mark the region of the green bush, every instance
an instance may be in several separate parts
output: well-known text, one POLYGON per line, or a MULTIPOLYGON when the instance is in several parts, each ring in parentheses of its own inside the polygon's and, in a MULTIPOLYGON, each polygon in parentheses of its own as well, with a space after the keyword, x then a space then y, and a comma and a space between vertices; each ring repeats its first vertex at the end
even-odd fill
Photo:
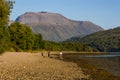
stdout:
POLYGON ((31 29, 29 29, 31 28, 27 26, 19 23, 17 22, 15 22, 11 24, 9 28, 10 35, 12 44, 12 47, 17 51, 18 51, 25 50, 23 51, 28 50, 32 50, 34 44, 35 36, 31 29))

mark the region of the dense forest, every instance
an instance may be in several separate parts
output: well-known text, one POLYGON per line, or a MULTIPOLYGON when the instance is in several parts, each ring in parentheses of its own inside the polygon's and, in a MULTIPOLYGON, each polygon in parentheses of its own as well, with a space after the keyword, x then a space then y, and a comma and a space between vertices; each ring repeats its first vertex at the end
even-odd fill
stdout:
POLYGON ((71 42, 76 42, 83 43, 97 49, 98 50, 104 52, 108 51, 109 52, 113 52, 120 51, 120 27, 118 27, 116 28, 104 31, 97 32, 90 35, 86 36, 83 38, 76 38, 76 41, 75 39, 71 42))

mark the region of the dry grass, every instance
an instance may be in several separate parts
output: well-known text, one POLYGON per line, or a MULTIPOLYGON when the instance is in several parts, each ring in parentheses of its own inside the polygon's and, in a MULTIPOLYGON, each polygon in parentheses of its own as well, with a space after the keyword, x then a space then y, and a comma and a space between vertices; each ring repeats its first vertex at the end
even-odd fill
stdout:
POLYGON ((84 80, 88 78, 89 77, 88 75, 84 75, 80 67, 77 66, 77 64, 70 62, 65 62, 51 58, 46 57, 42 57, 40 53, 31 53, 15 52, 8 52, 0 56, 0 80, 84 80))

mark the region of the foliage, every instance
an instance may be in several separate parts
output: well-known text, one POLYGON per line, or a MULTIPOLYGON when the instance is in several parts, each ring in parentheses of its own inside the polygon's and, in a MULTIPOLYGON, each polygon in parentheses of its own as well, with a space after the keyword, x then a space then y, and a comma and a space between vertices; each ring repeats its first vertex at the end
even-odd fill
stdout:
POLYGON ((44 46, 43 44, 44 47, 42 48, 46 50, 57 51, 86 51, 91 52, 92 51, 96 51, 96 50, 90 47, 83 44, 77 43, 67 42, 63 42, 55 43, 57 42, 44 41, 44 46))
POLYGON ((69 50, 74 51, 80 51, 85 52, 83 51, 89 52, 98 51, 96 50, 91 47, 81 43, 71 42, 64 42, 66 43, 62 43, 64 49, 62 50, 66 49, 65 50, 71 51, 69 50))
POLYGON ((10 42, 9 37, 10 37, 9 34, 8 29, 3 26, 0 26, 0 53, 4 52, 4 51, 8 50, 9 46, 8 48, 10 42))
POLYGON ((58 43, 50 41, 44 41, 43 40, 44 44, 43 48, 46 50, 56 51, 60 51, 61 49, 61 45, 58 43))
POLYGON ((118 51, 120 50, 119 47, 119 41, 118 39, 120 35, 119 32, 120 32, 120 28, 113 29, 105 31, 98 32, 91 35, 85 37, 81 39, 77 42, 68 42, 70 41, 62 42, 58 42, 60 43, 48 41, 42 40, 42 38, 41 34, 34 34, 31 29, 30 29, 26 26, 22 24, 18 23, 14 23, 9 27, 11 38, 11 40, 15 49, 28 50, 42 50, 40 49, 51 51, 83 51, 81 52, 86 51, 86 52, 101 51, 118 51))
POLYGON ((24 25, 17 22, 14 23, 12 23, 9 28, 10 36, 11 37, 12 47, 17 51, 25 50, 23 51, 30 50, 39 50, 43 49, 41 50, 56 51, 62 51, 60 50, 65 51, 86 51, 90 52, 93 51, 97 51, 92 48, 83 44, 78 43, 62 42, 56 43, 58 42, 54 42, 42 40, 42 35, 40 34, 34 34, 30 28, 24 25))
POLYGON ((100 51, 105 51, 103 52, 108 51, 110 52, 111 50, 113 53, 113 51, 117 52, 115 51, 120 51, 120 46, 119 48, 120 44, 119 45, 120 41, 119 43, 120 33, 120 27, 117 28, 108 30, 95 33, 91 35, 89 35, 79 40, 80 43, 84 43, 99 50, 100 51))
POLYGON ((19 23, 17 22, 13 23, 12 23, 9 28, 10 35, 12 44, 12 48, 13 48, 17 51, 25 50, 23 51, 30 50, 39 50, 43 49, 41 50, 56 51, 88 51, 86 52, 98 51, 94 49, 89 46, 83 44, 70 42, 58 42, 60 43, 48 41, 42 40, 42 35, 40 34, 34 34, 31 29, 27 26, 19 23))
POLYGON ((0 53, 1 53, 8 49, 9 43, 9 33, 7 27, 7 23, 8 25, 10 11, 8 7, 9 7, 7 3, 6 4, 5 0, 0 0, 0 53))
POLYGON ((42 38, 42 35, 40 34, 35 34, 35 38, 34 43, 33 50, 38 50, 43 49, 43 45, 44 45, 42 38))
POLYGON ((34 44, 34 40, 35 36, 32 31, 28 26, 21 24, 17 22, 13 23, 12 23, 9 28, 10 35, 12 44, 14 45, 12 45, 15 49, 15 50, 19 51, 20 50, 32 50, 32 48, 34 44))
POLYGON ((13 1, 9 0, 5 0, 5 2, 7 5, 10 12, 11 12, 11 9, 13 9, 13 4, 16 2, 12 0, 13 1))

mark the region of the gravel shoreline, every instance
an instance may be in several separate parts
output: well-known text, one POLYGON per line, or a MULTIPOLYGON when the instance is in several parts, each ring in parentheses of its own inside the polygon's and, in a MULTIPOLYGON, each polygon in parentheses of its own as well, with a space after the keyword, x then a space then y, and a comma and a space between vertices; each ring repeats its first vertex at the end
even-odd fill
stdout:
POLYGON ((87 80, 89 79, 89 75, 85 75, 80 67, 78 67, 78 65, 74 63, 70 62, 66 62, 52 58, 44 57, 42 57, 40 53, 33 53, 17 52, 7 52, 1 55, 0 56, 0 80, 87 80))
POLYGON ((73 62, 77 64, 82 70, 84 73, 84 74, 88 75, 87 74, 89 75, 89 79, 87 80, 120 80, 120 77, 112 74, 107 71, 106 70, 99 67, 100 66, 95 66, 94 64, 90 63, 89 59, 90 60, 92 59, 83 58, 79 58, 78 55, 72 55, 74 54, 67 55, 69 54, 64 54, 63 57, 64 58, 63 61, 69 62, 73 62))

